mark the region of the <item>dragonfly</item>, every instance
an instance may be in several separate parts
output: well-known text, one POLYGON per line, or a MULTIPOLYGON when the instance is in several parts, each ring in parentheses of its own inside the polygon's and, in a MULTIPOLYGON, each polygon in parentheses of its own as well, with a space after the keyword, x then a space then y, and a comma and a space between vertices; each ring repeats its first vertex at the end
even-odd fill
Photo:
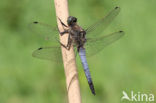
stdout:
POLYGON ((31 24, 31 30, 35 32, 37 32, 44 36, 45 35, 53 41, 58 41, 58 37, 59 37, 58 33, 62 36, 68 34, 69 34, 68 37, 67 43, 66 45, 60 42, 55 43, 49 47, 41 47, 36 50, 32 53, 32 56, 37 58, 49 60, 56 62, 60 62, 61 60, 61 50, 60 45, 68 50, 70 50, 70 47, 73 45, 80 57, 87 80, 91 91, 93 95, 97 94, 95 92, 94 85, 92 80, 91 75, 87 61, 87 59, 86 58, 94 55, 103 50, 103 48, 110 44, 111 44, 121 38, 124 34, 124 32, 123 31, 119 31, 105 35, 102 34, 103 32, 119 13, 120 11, 120 7, 115 7, 114 9, 110 11, 107 15, 100 20, 88 27, 89 28, 84 29, 80 26, 78 25, 77 18, 72 16, 69 16, 67 19, 67 26, 66 24, 62 22, 60 18, 58 18, 60 22, 64 28, 64 31, 60 31, 57 27, 53 27, 43 23, 37 22, 36 21, 31 24))

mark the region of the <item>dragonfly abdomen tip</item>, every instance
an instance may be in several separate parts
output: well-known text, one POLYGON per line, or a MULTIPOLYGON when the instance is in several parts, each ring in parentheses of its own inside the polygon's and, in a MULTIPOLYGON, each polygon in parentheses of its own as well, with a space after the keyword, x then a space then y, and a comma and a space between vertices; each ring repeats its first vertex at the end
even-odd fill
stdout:
POLYGON ((95 95, 96 95, 94 87, 92 80, 90 83, 88 82, 91 90, 94 96, 95 95))

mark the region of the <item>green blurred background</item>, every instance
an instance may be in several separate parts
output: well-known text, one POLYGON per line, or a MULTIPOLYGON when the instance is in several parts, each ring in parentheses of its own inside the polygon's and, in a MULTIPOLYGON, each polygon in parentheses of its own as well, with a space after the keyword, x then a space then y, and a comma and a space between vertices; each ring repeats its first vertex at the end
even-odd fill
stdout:
MULTIPOLYGON (((69 0, 69 5, 70 15, 77 17, 80 25, 86 27, 101 18, 116 6, 121 6, 121 11, 117 18, 113 22, 106 31, 106 33, 122 30, 127 34, 118 41, 107 47, 97 55, 88 59, 89 64, 97 95, 93 96, 90 91, 79 59, 77 61, 81 91, 83 103, 120 103, 123 90, 130 94, 131 91, 145 93, 151 93, 156 95, 156 24, 156 0, 74 0, 69 0)), ((44 44, 38 35, 34 34, 28 29, 28 25, 33 21, 41 21, 48 24, 56 25, 56 18, 54 4, 52 0, 3 0, 0 4, 0 103, 67 103, 67 94, 65 82, 65 78, 63 66, 59 66, 51 62, 37 59, 32 57, 31 55, 34 50, 44 44)), ((124 102, 128 103, 128 101, 124 102)))

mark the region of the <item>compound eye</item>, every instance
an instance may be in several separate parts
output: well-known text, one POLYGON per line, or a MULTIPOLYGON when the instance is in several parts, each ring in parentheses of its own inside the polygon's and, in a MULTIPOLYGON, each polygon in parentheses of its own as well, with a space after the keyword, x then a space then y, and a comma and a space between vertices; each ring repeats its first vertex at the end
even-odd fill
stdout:
POLYGON ((77 22, 77 19, 75 18, 74 17, 73 22, 77 22))

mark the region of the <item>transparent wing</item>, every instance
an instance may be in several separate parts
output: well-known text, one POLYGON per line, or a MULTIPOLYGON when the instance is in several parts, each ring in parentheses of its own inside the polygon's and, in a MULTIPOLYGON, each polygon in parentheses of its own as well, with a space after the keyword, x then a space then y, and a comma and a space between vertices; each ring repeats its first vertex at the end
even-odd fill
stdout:
POLYGON ((122 31, 118 31, 120 32, 117 32, 107 35, 97 38, 88 38, 86 43, 85 45, 86 51, 86 55, 89 56, 87 57, 92 56, 99 52, 105 47, 110 44, 116 41, 121 38, 124 34, 124 32, 122 31))
POLYGON ((119 7, 115 7, 112 11, 108 13, 105 17, 98 21, 94 24, 89 27, 85 30, 87 35, 85 36, 88 37, 96 37, 98 35, 102 34, 102 33, 106 28, 113 20, 119 13, 120 12, 120 8, 119 7))
POLYGON ((43 59, 52 61, 56 63, 62 63, 62 59, 61 48, 59 47, 43 47, 39 48, 32 53, 32 56, 40 59, 43 59))
POLYGON ((54 27, 50 25, 35 21, 36 22, 33 22, 29 24, 29 28, 31 31, 39 36, 42 36, 44 38, 42 39, 54 41, 58 40, 59 36, 58 30, 56 25, 56 27, 54 27))

